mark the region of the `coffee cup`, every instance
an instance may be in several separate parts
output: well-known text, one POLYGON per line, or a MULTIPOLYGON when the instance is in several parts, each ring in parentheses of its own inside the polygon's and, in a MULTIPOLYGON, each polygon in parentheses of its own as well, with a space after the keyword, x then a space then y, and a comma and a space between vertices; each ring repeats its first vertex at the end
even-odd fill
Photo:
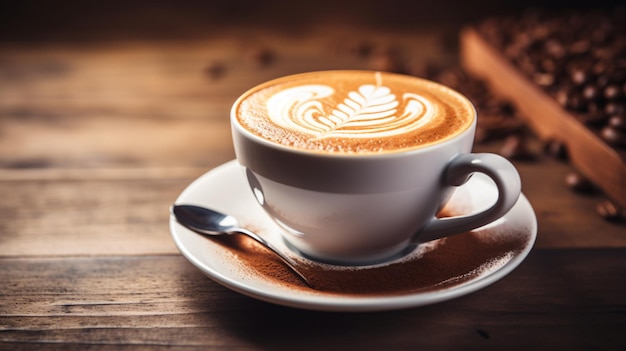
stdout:
POLYGON ((507 213, 520 196, 521 184, 517 171, 509 161, 495 154, 471 153, 476 124, 476 112, 470 101, 458 92, 437 83, 406 75, 368 71, 339 70, 303 73, 275 79, 252 88, 236 100, 231 111, 231 127, 236 156, 247 178, 252 196, 281 229, 285 244, 299 254, 317 261, 346 265, 364 265, 384 262, 400 256, 421 243, 472 230, 492 222, 507 213), (474 172, 483 173, 493 180, 499 194, 490 207, 476 213, 439 219, 437 214, 451 197, 456 187, 463 185, 474 172))

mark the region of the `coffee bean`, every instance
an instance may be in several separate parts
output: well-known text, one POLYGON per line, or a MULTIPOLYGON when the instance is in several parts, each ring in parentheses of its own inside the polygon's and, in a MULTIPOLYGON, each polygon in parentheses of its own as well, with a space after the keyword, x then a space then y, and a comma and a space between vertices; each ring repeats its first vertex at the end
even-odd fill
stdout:
POLYGON ((621 92, 619 88, 616 84, 612 84, 607 86, 604 88, 604 95, 607 99, 611 100, 620 98, 621 96, 621 92))
POLYGON ((490 340, 490 334, 486 331, 482 329, 476 329, 476 332, 483 338, 488 340, 489 338, 490 340))
MULTIPOLYGON (((442 72, 436 80, 443 84, 452 87, 458 87, 464 80, 464 73, 460 70, 447 70, 442 72)), ((496 100, 491 100, 494 101, 496 100)))
POLYGON ((613 146, 620 147, 626 147, 626 131, 610 126, 606 126, 601 130, 600 134, 603 140, 609 144, 613 146))
POLYGON ((371 43, 367 42, 359 42, 356 47, 355 49, 356 54, 360 57, 364 58, 369 56, 373 50, 374 46, 371 43))
POLYGON ((572 82, 577 85, 580 86, 585 84, 588 80, 588 76, 586 72, 584 70, 580 69, 576 69, 571 72, 571 76, 570 77, 572 82))
POLYGON ((374 48, 373 44, 367 41, 358 40, 354 38, 350 38, 346 39, 344 38, 336 43, 335 47, 335 51, 340 54, 345 54, 361 58, 365 58, 369 56, 374 48))
POLYGON ((404 73, 404 66, 402 61, 399 55, 396 50, 390 49, 381 49, 372 53, 369 59, 369 65, 370 69, 378 71, 392 72, 399 73, 404 73))
POLYGON ((555 39, 549 39, 545 44, 545 49, 548 55, 552 57, 552 58, 559 59, 563 58, 566 54, 566 51, 559 41, 555 39))
POLYGON ((510 103, 494 98, 487 100, 482 107, 486 114, 493 116, 495 115, 501 117, 498 119, 502 120, 504 116, 512 116, 515 111, 514 107, 510 103))
POLYGON ((599 44, 601 45, 607 43, 608 33, 604 31, 593 31, 591 37, 592 42, 597 45, 599 44))
POLYGON ((544 146, 544 150, 547 155, 555 159, 564 161, 568 159, 567 149, 566 145, 562 142, 555 139, 550 139, 552 140, 548 140, 544 146))
POLYGON ((523 122, 514 118, 487 118, 490 122, 485 122, 485 115, 481 115, 478 121, 477 130, 475 138, 476 142, 485 142, 485 141, 501 139, 511 135, 515 133, 519 133, 523 126, 523 122))
POLYGON ((612 201, 607 200, 601 202, 596 205, 596 210, 599 215, 605 219, 611 221, 616 221, 622 219, 622 209, 612 201))
POLYGON ((432 79, 441 72, 441 69, 433 65, 426 62, 416 61, 418 62, 408 62, 405 67, 406 74, 433 80, 432 79))
POLYGON ((505 157, 512 160, 528 161, 536 159, 536 155, 532 152, 529 149, 527 141, 525 136, 520 135, 511 135, 505 139, 505 142, 500 150, 500 154, 505 157))
POLYGON ((568 188, 573 191, 579 193, 589 193, 594 192, 595 188, 592 182, 585 177, 578 173, 574 172, 571 172, 566 175, 565 179, 565 183, 568 188))
POLYGON ((519 57, 518 60, 518 65, 521 70, 531 76, 537 71, 537 64, 531 59, 527 57, 519 57))
POLYGON ((361 58, 365 58, 369 56, 373 49, 374 45, 367 41, 363 41, 356 38, 338 38, 329 43, 329 49, 334 53, 338 55, 346 55, 355 56, 361 58))
MULTIPOLYGON (((618 85, 623 82, 626 81, 626 58, 620 58, 622 59, 617 59, 614 63, 614 69, 611 73, 611 82, 615 83, 618 85), (618 65, 624 65, 623 67, 619 67, 618 65)), ((625 55, 626 57, 626 53, 625 51, 625 55)))
POLYGON ((608 126, 609 126, 615 129, 623 131, 626 131, 626 116, 622 115, 617 115, 610 117, 608 121, 608 126))
POLYGON ((593 113, 600 114, 604 115, 604 105, 599 101, 589 101, 587 104, 587 112, 589 113, 593 113))
POLYGON ((584 111, 586 106, 585 101, 581 94, 577 93, 571 93, 568 97, 566 107, 572 110, 577 111, 584 111))
POLYGON ((596 75, 604 75, 607 71, 607 63, 603 61, 597 61, 592 67, 592 72, 596 75))
POLYGON ((573 55, 583 54, 587 53, 589 50, 591 45, 589 41, 585 39, 576 42, 570 45, 569 49, 570 53, 575 54, 573 55))
POLYGON ((504 50, 504 55, 511 60, 517 61, 519 63, 520 58, 522 57, 521 54, 522 50, 519 46, 515 45, 508 45, 504 50))
POLYGON ((553 85, 555 81, 554 76, 548 73, 535 73, 533 77, 534 82, 538 85, 544 87, 548 87, 553 85))
POLYGON ((476 100, 477 103, 484 104, 486 103, 486 101, 492 98, 488 89, 484 82, 476 79, 469 79, 463 83, 463 84, 460 88, 464 94, 465 92, 471 99, 476 100))
POLYGON ((553 73, 557 71, 557 64, 555 59, 548 58, 541 60, 541 61, 540 65, 546 73, 553 73))
POLYGON ((224 63, 220 61, 214 61, 210 63, 205 67, 204 72, 206 76, 212 79, 218 79, 223 77, 226 72, 226 67, 224 63))
POLYGON ((500 101, 499 108, 502 114, 511 116, 515 114, 516 111, 514 107, 510 102, 506 101, 500 101))
POLYGON ((598 97, 598 89, 593 85, 587 85, 583 90, 583 97, 589 101, 594 100, 598 97))
POLYGON ((605 105, 605 113, 608 115, 623 115, 625 110, 623 104, 618 102, 610 102, 605 105))
POLYGON ((610 76, 606 74, 601 74, 597 76, 595 80, 595 85, 598 89, 602 89, 608 85, 610 81, 610 76))
POLYGON ((477 126, 476 129, 474 138, 474 142, 478 143, 482 143, 492 139, 492 134, 491 136, 490 130, 477 126))
POLYGON ((605 124, 607 120, 607 116, 605 114, 598 112, 588 112, 586 113, 581 113, 576 116, 579 121, 588 126, 593 126, 597 127, 601 126, 605 124))
POLYGON ((262 47, 253 47, 247 51, 247 56, 249 60, 253 63, 258 66, 263 67, 267 66, 273 63, 275 59, 275 53, 268 48, 262 47))
POLYGON ((555 98, 556 100, 559 104, 560 105, 565 108, 568 106, 569 96, 569 94, 567 90, 560 90, 556 92, 555 98))

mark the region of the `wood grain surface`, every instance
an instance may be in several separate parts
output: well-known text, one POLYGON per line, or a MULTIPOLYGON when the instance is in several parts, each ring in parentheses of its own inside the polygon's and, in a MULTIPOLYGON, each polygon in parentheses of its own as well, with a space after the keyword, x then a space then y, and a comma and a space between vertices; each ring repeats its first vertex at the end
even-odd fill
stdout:
MULTIPOLYGON (((234 158, 229 125, 229 108, 239 95, 259 82, 287 74, 313 70, 386 67, 373 53, 392 51, 407 62, 455 63, 457 53, 439 27, 419 29, 339 26, 317 21, 316 25, 295 31, 232 26, 199 38, 167 40, 132 39, 63 41, 47 40, 20 40, 0 40, 0 349, 84 350, 171 349, 291 350, 296 349, 499 349, 506 348, 581 349, 625 349, 626 303, 626 224, 605 221, 595 213, 595 205, 604 198, 602 194, 581 195, 570 192, 562 182, 571 166, 540 155, 535 161, 515 161, 522 177, 523 190, 536 212, 539 228, 536 246, 526 261, 500 282, 467 296, 436 305, 384 313, 324 313, 281 307, 242 296, 205 277, 178 253, 168 230, 168 208, 184 188, 201 174, 234 158), (363 56, 363 48, 374 50, 363 56)), ((476 151, 498 152, 502 141, 476 145, 476 151)), ((4 28, 19 28, 13 21, 4 28)), ((532 147, 542 149, 537 139, 532 147)))
POLYGON ((4 259, 0 279, 12 283, 4 287, 0 300, 1 347, 61 349, 61 343, 80 348, 117 349, 122 346, 138 346, 243 349, 288 349, 292 348, 342 350, 348 347, 410 349, 421 347, 437 348, 453 344, 465 349, 513 347, 532 348, 618 348, 623 346, 623 297, 626 292, 622 277, 612 274, 626 266, 625 249, 575 250, 540 249, 533 252, 524 264, 505 279, 476 293, 436 305, 398 311, 371 313, 326 313, 300 310, 270 305, 227 290, 210 281, 178 255, 135 257, 57 258, 4 259))

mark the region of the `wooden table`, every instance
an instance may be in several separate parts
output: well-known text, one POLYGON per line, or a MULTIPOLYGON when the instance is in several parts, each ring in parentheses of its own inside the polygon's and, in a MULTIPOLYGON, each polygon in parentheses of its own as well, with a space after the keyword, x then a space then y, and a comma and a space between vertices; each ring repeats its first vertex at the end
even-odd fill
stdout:
MULTIPOLYGON (((538 241, 530 255, 513 273, 485 289, 451 301, 412 309, 373 313, 327 313, 286 308, 255 300, 224 288, 203 275, 178 253, 168 230, 168 208, 181 191, 199 175, 234 158, 228 121, 230 105, 244 90, 270 78, 303 71, 342 68, 369 68, 372 63, 351 51, 353 41, 400 48, 403 55, 417 61, 448 60, 456 54, 433 31, 383 32, 321 26, 294 33, 240 28, 189 41, 122 40, 91 43, 55 42, 7 42, 0 44, 0 349, 125 349, 156 348, 264 350, 283 349, 474 349, 534 346, 546 349, 622 349, 626 347, 626 224, 606 222, 594 213, 601 195, 583 196, 571 193, 563 184, 569 165, 544 157, 532 162, 515 162, 523 179, 523 191, 535 209, 539 227, 538 241)), ((497 143, 476 145, 478 151, 498 151, 497 143)))

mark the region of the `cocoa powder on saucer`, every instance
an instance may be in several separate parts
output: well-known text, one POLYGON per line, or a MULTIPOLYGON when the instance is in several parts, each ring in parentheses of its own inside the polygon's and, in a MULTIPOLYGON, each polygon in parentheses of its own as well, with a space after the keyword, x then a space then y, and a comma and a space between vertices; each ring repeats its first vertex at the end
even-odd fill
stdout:
MULTIPOLYGON (((386 264, 369 267, 338 267, 300 259, 302 271, 313 283, 319 292, 365 296, 393 295, 441 290, 465 283, 500 266, 525 248, 528 242, 527 236, 503 233, 483 234, 468 232, 424 244, 406 257, 386 264)), ((251 272, 259 275, 273 283, 293 288, 314 291, 303 282, 269 251, 252 240, 244 236, 230 236, 219 243, 228 248, 244 266, 251 268, 251 272)))

